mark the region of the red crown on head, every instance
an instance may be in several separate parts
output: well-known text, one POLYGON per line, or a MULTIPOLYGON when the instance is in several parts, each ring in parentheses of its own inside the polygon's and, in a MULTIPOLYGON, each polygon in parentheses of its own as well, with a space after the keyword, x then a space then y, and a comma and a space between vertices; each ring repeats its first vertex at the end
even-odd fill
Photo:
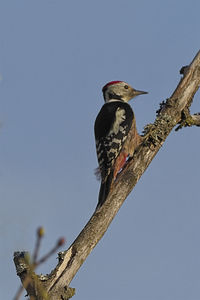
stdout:
POLYGON ((123 82, 121 81, 112 81, 108 83, 102 88, 102 92, 103 91, 109 86, 117 83, 123 82))

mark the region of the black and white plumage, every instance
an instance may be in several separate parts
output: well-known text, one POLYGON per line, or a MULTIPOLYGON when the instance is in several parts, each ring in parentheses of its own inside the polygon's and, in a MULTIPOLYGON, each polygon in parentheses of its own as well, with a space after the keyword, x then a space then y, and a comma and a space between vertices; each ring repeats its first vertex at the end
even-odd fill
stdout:
POLYGON ((99 113, 96 119, 95 124, 95 134, 97 155, 101 177, 102 182, 104 182, 110 173, 116 158, 120 152, 125 141, 132 124, 134 116, 133 111, 129 104, 124 102, 118 101, 113 101, 104 104, 99 113))
POLYGON ((133 110, 127 102, 132 98, 140 94, 145 94, 146 92, 136 90, 126 83, 121 81, 113 81, 103 87, 103 92, 105 103, 102 107, 96 119, 94 128, 95 134, 97 156, 99 165, 99 169, 101 176, 101 186, 99 194, 99 199, 97 207, 100 207, 105 201, 111 188, 112 184, 121 168, 123 167, 128 157, 132 155, 140 137, 137 132, 133 110))

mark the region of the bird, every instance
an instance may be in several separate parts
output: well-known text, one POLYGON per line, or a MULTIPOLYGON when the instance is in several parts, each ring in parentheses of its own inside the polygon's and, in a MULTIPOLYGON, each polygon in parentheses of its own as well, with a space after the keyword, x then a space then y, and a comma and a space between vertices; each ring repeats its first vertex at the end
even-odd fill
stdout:
POLYGON ((94 129, 97 157, 99 166, 97 169, 97 174, 100 173, 101 183, 99 194, 98 203, 96 209, 100 208, 106 200, 107 197, 118 174, 123 168, 126 163, 127 159, 133 156, 135 150, 141 142, 141 137, 138 133, 136 127, 136 122, 133 110, 128 103, 128 101, 137 96, 143 94, 147 94, 147 92, 134 89, 126 82, 117 80, 109 82, 102 88, 103 96, 105 102, 98 114, 95 121, 94 129))

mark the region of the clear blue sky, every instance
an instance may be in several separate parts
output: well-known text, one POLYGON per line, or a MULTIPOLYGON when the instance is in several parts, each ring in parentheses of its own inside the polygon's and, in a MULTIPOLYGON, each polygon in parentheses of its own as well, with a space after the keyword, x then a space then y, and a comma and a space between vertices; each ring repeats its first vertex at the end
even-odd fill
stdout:
MULTIPOLYGON (((0 5, 0 99, 1 103, 0 116, 1 125, 0 132, 0 264, 0 299, 11 300, 19 284, 12 258, 13 252, 17 250, 32 250, 35 239, 35 230, 40 225, 45 226, 46 234, 41 252, 44 253, 53 246, 58 237, 65 236, 69 246, 90 217, 97 203, 99 185, 94 176, 93 171, 97 165, 93 129, 94 120, 103 102, 101 92, 102 85, 111 80, 124 80, 138 89, 150 91, 148 96, 140 96, 132 103, 136 116, 138 129, 141 132, 144 125, 153 121, 160 102, 170 96, 179 81, 179 69, 190 62, 199 49, 200 1, 158 1, 78 0, 36 0, 32 1, 12 0, 1 0, 0 5)), ((187 128, 177 133, 173 131, 154 160, 122 207, 106 234, 84 264, 71 284, 76 290, 75 300, 98 300, 102 299, 115 300, 127 299, 146 300, 200 300, 200 223, 199 170, 200 128, 187 128)), ((48 263, 37 271, 48 274, 57 262, 56 254, 48 263)), ((197 93, 192 106, 192 112, 200 111, 199 93, 197 93)))

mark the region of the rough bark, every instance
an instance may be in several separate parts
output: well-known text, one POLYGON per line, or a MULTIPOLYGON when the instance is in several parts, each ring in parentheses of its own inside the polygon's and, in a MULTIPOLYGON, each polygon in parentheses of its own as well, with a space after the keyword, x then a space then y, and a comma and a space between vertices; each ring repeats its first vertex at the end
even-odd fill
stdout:
MULTIPOLYGON (((198 89, 200 84, 200 53, 199 51, 191 64, 181 70, 183 76, 171 97, 164 102, 161 103, 160 108, 157 112, 157 116, 154 123, 145 126, 143 140, 141 144, 138 148, 133 157, 127 164, 123 171, 119 174, 113 188, 104 204, 100 209, 96 210, 84 228, 69 248, 65 251, 59 254, 59 263, 49 275, 45 276, 38 276, 35 284, 33 272, 28 276, 33 278, 33 283, 26 286, 28 294, 38 299, 42 299, 40 291, 44 289, 48 295, 48 299, 54 300, 61 299, 68 299, 70 290, 68 288, 71 281, 87 257, 102 237, 121 206, 157 153, 163 144, 168 135, 177 124, 180 124, 178 129, 184 126, 200 125, 200 118, 199 114, 189 115, 189 108, 192 102, 194 95, 198 89)), ((24 253, 15 253, 15 262, 17 273, 20 277, 23 285, 25 276, 29 273, 27 265, 20 261, 24 253)))

